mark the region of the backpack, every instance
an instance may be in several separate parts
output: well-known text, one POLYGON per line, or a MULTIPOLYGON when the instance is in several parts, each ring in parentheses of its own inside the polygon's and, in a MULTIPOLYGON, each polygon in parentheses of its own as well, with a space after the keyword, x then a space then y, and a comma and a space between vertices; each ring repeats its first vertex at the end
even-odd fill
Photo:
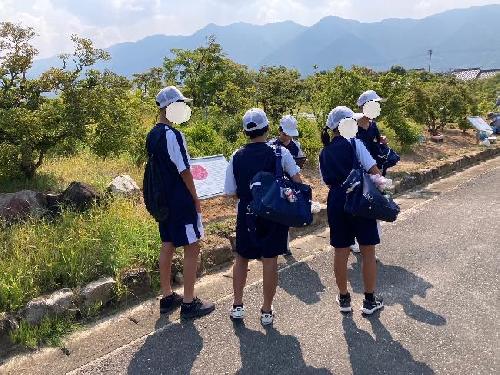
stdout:
POLYGON ((168 195, 168 185, 164 179, 164 174, 162 170, 161 160, 156 151, 161 142, 162 138, 166 140, 166 130, 160 133, 160 136, 153 140, 148 137, 146 141, 146 145, 150 142, 154 142, 154 146, 150 150, 153 152, 148 152, 148 159, 145 168, 143 182, 143 192, 144 202, 147 210, 154 218, 158 222, 162 222, 167 220, 169 216, 168 195))

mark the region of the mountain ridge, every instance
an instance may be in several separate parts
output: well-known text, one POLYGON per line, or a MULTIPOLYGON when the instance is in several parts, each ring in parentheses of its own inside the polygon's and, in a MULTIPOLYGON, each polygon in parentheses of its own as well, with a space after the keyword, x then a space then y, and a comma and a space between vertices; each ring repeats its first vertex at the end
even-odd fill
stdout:
MULTIPOLYGON (((315 65, 321 70, 331 69, 337 65, 349 67, 355 64, 369 67, 378 70, 385 70, 394 65, 401 65, 407 68, 422 68, 428 65, 428 50, 433 49, 432 66, 434 71, 445 71, 464 66, 480 66, 486 69, 500 67, 500 48, 495 48, 499 43, 495 28, 500 15, 500 3, 441 12, 421 19, 401 18, 392 18, 374 22, 363 22, 328 15, 311 26, 304 26, 292 21, 285 21, 260 25, 243 22, 237 22, 224 26, 211 23, 191 35, 169 35, 155 34, 134 42, 122 42, 105 49, 112 55, 111 61, 97 64, 99 69, 107 68, 126 76, 145 71, 153 66, 162 66, 164 56, 170 57, 172 48, 193 49, 203 44, 208 36, 214 35, 229 57, 254 69, 267 65, 283 65, 296 68, 304 75, 313 73, 315 65)), ((61 66, 56 57, 35 60, 31 73, 36 76, 51 66, 61 66)))

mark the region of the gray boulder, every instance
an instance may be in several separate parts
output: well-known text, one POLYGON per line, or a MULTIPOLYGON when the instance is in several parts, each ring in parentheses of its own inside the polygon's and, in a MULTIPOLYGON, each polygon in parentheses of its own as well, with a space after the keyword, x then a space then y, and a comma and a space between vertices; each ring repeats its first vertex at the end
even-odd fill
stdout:
POLYGON ((3 336, 7 336, 10 332, 18 328, 19 328, 18 322, 17 321, 14 317, 10 316, 5 313, 0 313, 0 338, 3 336))
POLYGON ((96 281, 90 283, 85 286, 80 292, 80 296, 84 307, 87 308, 91 307, 97 304, 105 305, 110 302, 113 297, 116 285, 116 281, 110 277, 102 278, 96 281))
POLYGON ((99 201, 101 197, 95 188, 87 184, 80 182, 72 182, 68 187, 63 193, 61 199, 64 203, 81 211, 88 209, 93 204, 99 201))
POLYGON ((120 175, 115 177, 108 186, 107 190, 111 193, 115 195, 126 196, 128 197, 142 194, 141 193, 141 190, 136 182, 133 180, 131 176, 127 175, 120 175))
POLYGON ((29 190, 25 190, 14 193, 10 193, 0 194, 0 218, 7 222, 12 222, 29 218, 39 218, 46 214, 47 210, 47 200, 45 195, 41 193, 29 190))
POLYGON ((47 297, 38 297, 29 302, 21 314, 22 318, 31 324, 39 324, 45 317, 52 316, 65 315, 75 310, 75 296, 72 290, 67 288, 56 291, 47 297))

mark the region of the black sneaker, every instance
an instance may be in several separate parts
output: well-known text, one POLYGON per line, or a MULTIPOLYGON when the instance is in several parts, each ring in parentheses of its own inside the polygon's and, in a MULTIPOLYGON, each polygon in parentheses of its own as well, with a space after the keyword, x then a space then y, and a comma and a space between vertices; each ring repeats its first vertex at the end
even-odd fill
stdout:
POLYGON ((211 313, 215 309, 215 305, 213 303, 201 301, 199 298, 195 297, 191 303, 182 303, 181 310, 180 314, 181 318, 188 319, 200 317, 211 313))
POLYGON ((340 312, 352 312, 351 299, 350 295, 346 296, 348 297, 343 297, 339 295, 337 295, 336 298, 337 304, 338 302, 340 312))
POLYGON ((376 311, 383 308, 384 307, 383 300, 381 297, 375 297, 374 300, 368 300, 364 299, 363 302, 363 306, 361 310, 363 314, 370 315, 374 313, 376 311))
POLYGON ((170 296, 164 297, 160 299, 160 314, 163 314, 171 312, 180 306, 181 306, 183 300, 182 296, 178 295, 177 293, 173 292, 170 296))

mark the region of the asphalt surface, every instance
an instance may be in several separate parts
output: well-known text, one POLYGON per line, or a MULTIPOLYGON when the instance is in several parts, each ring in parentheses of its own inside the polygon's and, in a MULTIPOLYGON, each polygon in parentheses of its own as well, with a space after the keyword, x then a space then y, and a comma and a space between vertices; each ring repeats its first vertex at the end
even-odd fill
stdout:
MULTIPOLYGON (((74 374, 348 374, 490 374, 499 373, 498 311, 499 307, 498 273, 500 238, 498 221, 500 217, 500 158, 496 160, 461 177, 449 180, 402 198, 400 202, 405 209, 396 223, 383 226, 383 243, 379 246, 378 291, 384 298, 386 308, 370 317, 363 317, 359 310, 363 297, 359 257, 351 255, 349 267, 350 286, 355 312, 347 315, 340 314, 334 301, 337 290, 334 283, 332 262, 333 254, 327 245, 327 230, 295 243, 292 249, 296 258, 281 264, 279 286, 274 305, 277 315, 274 326, 266 329, 260 326, 259 313, 262 286, 257 263, 252 264, 250 283, 245 292, 246 319, 244 323, 234 324, 227 317, 231 302, 230 281, 224 271, 205 286, 206 295, 217 296, 217 310, 210 316, 191 322, 180 322, 177 315, 162 319, 151 307, 149 315, 155 327, 142 334, 138 332, 113 349, 68 367, 55 362, 70 360, 52 351, 6 366, 6 372, 57 373, 73 369, 74 374), (52 362, 40 367, 35 366, 50 358, 52 362)), ((110 322, 107 326, 109 340, 122 329, 110 322)), ((79 340, 93 346, 91 332, 79 340)), ((97 329, 94 338, 100 337, 97 329)))

